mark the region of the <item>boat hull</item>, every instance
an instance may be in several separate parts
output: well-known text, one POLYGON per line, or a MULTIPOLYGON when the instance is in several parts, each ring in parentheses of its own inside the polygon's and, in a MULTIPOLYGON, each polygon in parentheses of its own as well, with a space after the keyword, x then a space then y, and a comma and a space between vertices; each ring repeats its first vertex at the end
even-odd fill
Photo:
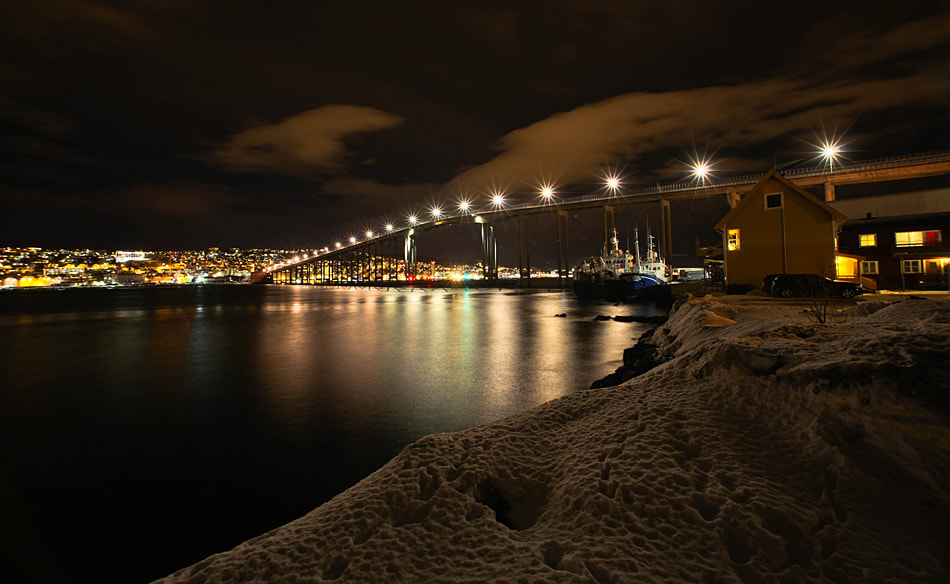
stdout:
POLYGON ((575 280, 572 284, 575 295, 581 299, 600 299, 614 301, 626 301, 651 300, 664 297, 670 294, 669 284, 643 277, 637 280, 627 279, 617 279, 598 282, 583 280, 575 280))

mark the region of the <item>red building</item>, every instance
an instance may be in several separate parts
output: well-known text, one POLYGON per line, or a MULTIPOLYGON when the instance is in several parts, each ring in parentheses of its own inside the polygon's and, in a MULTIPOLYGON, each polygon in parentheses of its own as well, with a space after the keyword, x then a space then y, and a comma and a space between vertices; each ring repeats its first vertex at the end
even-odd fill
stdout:
POLYGON ((837 246, 840 257, 838 278, 843 279, 860 279, 871 287, 876 284, 877 289, 904 290, 950 290, 950 243, 945 238, 950 232, 950 192, 943 190, 839 201, 830 203, 849 217, 841 227, 837 239, 837 246))

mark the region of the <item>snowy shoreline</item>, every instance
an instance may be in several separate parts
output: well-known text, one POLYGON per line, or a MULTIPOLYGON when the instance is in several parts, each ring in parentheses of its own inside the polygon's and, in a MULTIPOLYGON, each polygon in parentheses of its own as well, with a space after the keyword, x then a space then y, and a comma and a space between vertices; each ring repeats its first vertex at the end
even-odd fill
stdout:
POLYGON ((497 422, 455 433, 432 435, 417 441, 364 480, 298 520, 181 570, 158 582, 612 582, 885 581, 946 582, 950 575, 950 427, 948 421, 950 348, 950 301, 941 299, 866 300, 820 325, 801 305, 751 297, 687 298, 651 336, 663 363, 620 386, 582 391, 497 422))

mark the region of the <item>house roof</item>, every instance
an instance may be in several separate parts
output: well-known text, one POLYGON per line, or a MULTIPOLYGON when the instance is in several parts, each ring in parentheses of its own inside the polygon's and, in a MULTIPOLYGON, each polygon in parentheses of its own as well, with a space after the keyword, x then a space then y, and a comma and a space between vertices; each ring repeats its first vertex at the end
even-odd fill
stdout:
POLYGON ((774 179, 781 183, 790 190, 798 194, 805 200, 817 206, 828 213, 834 221, 836 225, 841 223, 848 217, 823 201, 818 199, 791 181, 785 178, 774 170, 770 170, 751 190, 746 193, 733 209, 728 212, 715 226, 714 228, 718 230, 724 229, 729 219, 732 215, 751 203, 751 195, 764 190, 764 186, 769 180, 774 179))

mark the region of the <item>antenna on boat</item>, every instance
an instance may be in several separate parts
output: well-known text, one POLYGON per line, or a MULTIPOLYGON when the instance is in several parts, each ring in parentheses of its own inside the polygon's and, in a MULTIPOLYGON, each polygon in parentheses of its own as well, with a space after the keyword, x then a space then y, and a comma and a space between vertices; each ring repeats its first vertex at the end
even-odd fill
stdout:
POLYGON ((635 237, 635 260, 638 267, 641 262, 638 233, 638 227, 634 227, 635 237))

